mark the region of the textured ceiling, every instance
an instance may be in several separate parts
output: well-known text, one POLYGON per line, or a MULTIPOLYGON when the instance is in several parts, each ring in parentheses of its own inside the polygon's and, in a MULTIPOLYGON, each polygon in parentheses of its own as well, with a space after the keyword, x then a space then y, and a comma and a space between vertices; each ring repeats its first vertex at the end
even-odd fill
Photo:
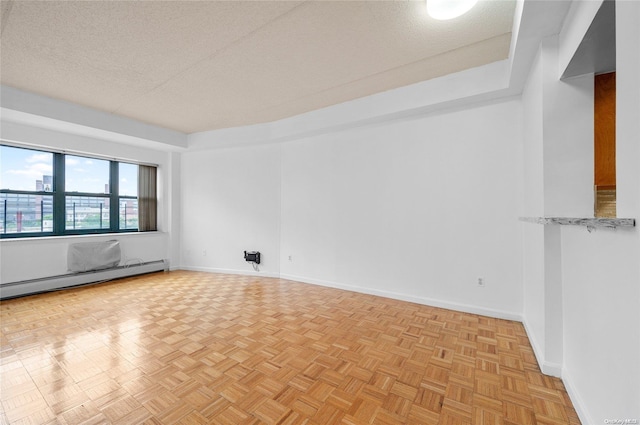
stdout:
POLYGON ((187 133, 273 121, 361 97, 504 59, 508 56, 515 0, 481 0, 470 13, 452 21, 436 21, 426 15, 423 1, 38 1, 2 0, 1 73, 2 84, 187 133))

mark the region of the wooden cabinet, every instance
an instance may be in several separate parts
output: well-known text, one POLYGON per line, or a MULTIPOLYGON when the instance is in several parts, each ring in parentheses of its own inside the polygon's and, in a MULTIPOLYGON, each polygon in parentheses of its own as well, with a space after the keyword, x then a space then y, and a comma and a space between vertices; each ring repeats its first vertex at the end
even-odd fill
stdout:
POLYGON ((616 217, 616 128, 616 73, 609 73, 596 75, 594 81, 594 192, 595 197, 594 208, 596 217, 616 217))

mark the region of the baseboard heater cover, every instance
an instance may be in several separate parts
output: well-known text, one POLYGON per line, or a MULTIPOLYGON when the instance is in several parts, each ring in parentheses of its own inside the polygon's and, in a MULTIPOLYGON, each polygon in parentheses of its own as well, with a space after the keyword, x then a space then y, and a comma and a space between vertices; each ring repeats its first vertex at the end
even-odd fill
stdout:
POLYGON ((69 272, 81 272, 94 271, 113 268, 118 266, 121 261, 121 250, 119 241, 115 240, 92 242, 74 243, 69 245, 67 255, 67 264, 69 272))
POLYGON ((168 260, 155 260, 157 261, 143 262, 130 265, 119 266, 107 269, 54 276, 8 283, 0 285, 0 299, 5 299, 68 288, 87 284, 100 282, 143 274, 161 271, 166 271, 170 268, 168 260))

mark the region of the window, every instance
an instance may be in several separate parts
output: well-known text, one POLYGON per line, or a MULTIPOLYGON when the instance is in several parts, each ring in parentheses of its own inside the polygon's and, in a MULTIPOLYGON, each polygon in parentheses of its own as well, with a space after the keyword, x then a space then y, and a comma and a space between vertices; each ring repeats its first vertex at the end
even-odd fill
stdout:
POLYGON ((0 234, 41 233, 53 232, 53 153, 0 146, 0 212, 2 216, 0 222, 0 234))
POLYGON ((68 155, 64 155, 65 219, 65 230, 102 229, 110 229, 110 200, 111 196, 110 181, 110 161, 68 155))
MULTIPOLYGON (((152 216, 154 225, 139 229, 138 195, 139 191, 139 173, 152 168, 155 188, 155 167, 143 166, 124 162, 0 145, 0 234, 1 238, 40 236, 50 236, 93 233, 128 232, 142 230, 155 230, 155 191, 153 209, 144 214, 152 216)), ((146 197, 148 191, 142 189, 146 197)))
POLYGON ((123 229, 138 229, 138 166, 133 164, 123 163, 119 163, 119 227, 123 229))

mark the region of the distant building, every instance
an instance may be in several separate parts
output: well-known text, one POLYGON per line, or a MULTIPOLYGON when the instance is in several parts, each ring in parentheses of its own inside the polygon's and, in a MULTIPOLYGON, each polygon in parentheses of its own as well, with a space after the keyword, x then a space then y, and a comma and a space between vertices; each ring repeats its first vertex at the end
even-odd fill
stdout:
POLYGON ((46 192, 53 192, 53 180, 52 176, 48 175, 49 176, 45 175, 44 177, 43 175, 43 188, 42 190, 46 192))
MULTIPOLYGON (((0 226, 0 232, 5 233, 40 232, 52 231, 53 203, 53 195, 9 193, 3 193, 0 199, 2 203, 2 216, 0 226)), ((53 192, 53 181, 52 176, 43 176, 43 178, 35 181, 35 191, 40 192, 53 192)))

